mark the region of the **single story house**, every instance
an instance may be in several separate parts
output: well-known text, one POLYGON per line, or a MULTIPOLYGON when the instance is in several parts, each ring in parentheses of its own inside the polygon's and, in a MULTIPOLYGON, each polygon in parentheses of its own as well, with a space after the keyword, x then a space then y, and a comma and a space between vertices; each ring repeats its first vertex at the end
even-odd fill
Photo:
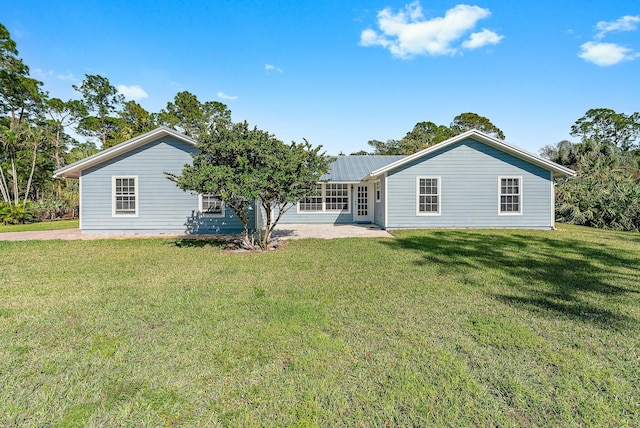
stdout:
MULTIPOLYGON (((418 228, 511 228, 554 229, 554 178, 575 175, 572 170, 537 156, 478 131, 472 130, 408 156, 338 156, 318 185, 314 195, 301 201, 282 216, 280 223, 373 223, 385 229, 418 228)), ((80 229, 85 233, 175 234, 238 233, 243 229, 235 213, 212 195, 198 195, 183 191, 167 178, 165 172, 180 174, 184 165, 192 161, 191 155, 197 151, 196 141, 167 127, 159 128, 60 169, 54 173, 54 177, 78 179, 80 190, 80 229)), ((261 217, 257 209, 250 228, 259 228, 261 217)))

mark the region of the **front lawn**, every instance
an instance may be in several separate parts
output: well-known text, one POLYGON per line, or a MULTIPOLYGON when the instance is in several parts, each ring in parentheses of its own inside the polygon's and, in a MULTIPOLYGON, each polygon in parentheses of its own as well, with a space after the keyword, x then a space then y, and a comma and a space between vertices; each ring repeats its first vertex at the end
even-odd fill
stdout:
POLYGON ((0 233, 9 232, 20 232, 35 231, 52 230, 73 229, 77 229, 79 226, 79 220, 61 220, 38 222, 25 224, 7 225, 0 224, 0 233))
POLYGON ((216 242, 167 239, 21 242, 0 242, 0 426, 578 426, 639 426, 640 417, 640 235, 560 225, 561 231, 402 231, 393 239, 294 240, 275 252, 242 254, 225 252, 216 242))

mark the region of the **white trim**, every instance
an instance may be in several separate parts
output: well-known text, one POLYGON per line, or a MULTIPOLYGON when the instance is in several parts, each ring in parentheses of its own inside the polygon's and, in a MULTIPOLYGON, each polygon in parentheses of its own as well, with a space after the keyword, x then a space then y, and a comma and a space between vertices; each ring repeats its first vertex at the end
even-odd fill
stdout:
POLYGON ((321 185, 321 195, 320 193, 322 207, 321 211, 300 211, 300 201, 297 202, 296 206, 297 214, 305 215, 312 214, 351 214, 352 210, 351 211, 352 198, 351 196, 353 184, 346 182, 320 182, 316 184, 321 185), (347 186, 347 209, 337 210, 327 210, 326 207, 326 184, 339 184, 347 186))
POLYGON ((442 205, 441 182, 441 176, 416 176, 416 216, 440 216, 442 211, 442 205), (438 208, 437 212, 420 212, 420 179, 437 179, 437 202, 438 200, 437 208, 438 208))
POLYGON ((492 137, 477 130, 470 130, 445 141, 424 149, 397 161, 391 163, 370 173, 366 178, 374 177, 403 165, 407 164, 419 158, 440 150, 468 138, 481 142, 548 170, 552 171, 555 177, 574 176, 575 172, 568 168, 530 153, 496 138, 492 137))
POLYGON ((79 228, 82 232, 83 228, 83 197, 82 199, 83 192, 82 188, 83 182, 82 175, 80 175, 78 180, 79 180, 79 213, 78 212, 79 218, 79 228))
POLYGON ((375 202, 381 202, 382 194, 381 188, 381 184, 380 179, 379 179, 374 182, 374 192, 375 202))
POLYGON ((138 191, 139 181, 138 176, 128 175, 118 175, 116 176, 112 176, 112 217, 119 218, 133 218, 138 217, 139 209, 140 205, 139 190, 138 191), (116 214, 116 179, 134 179, 135 197, 135 214, 116 214))
POLYGON ((498 196, 498 216, 516 216, 523 215, 523 202, 524 198, 523 183, 523 176, 498 176, 497 184, 498 186, 497 190, 498 196), (501 179, 518 179, 519 197, 519 212, 501 212, 501 196, 503 196, 501 193, 501 179))
POLYGON ((553 174, 551 174, 550 179, 551 193, 550 191, 551 199, 551 225, 552 229, 555 229, 555 185, 553 177, 553 174))
POLYGON ((205 194, 208 196, 213 196, 214 198, 219 200, 221 204, 221 213, 219 214, 214 213, 206 212, 203 211, 203 204, 202 198, 203 194, 198 194, 198 210, 202 216, 209 218, 221 218, 225 217, 225 213, 226 205, 222 200, 216 197, 212 194, 205 194))
POLYGON ((388 198, 387 185, 388 187, 387 173, 384 173, 382 177, 384 181, 384 193, 383 197, 384 211, 384 227, 386 231, 388 224, 388 198))
POLYGON ((163 137, 172 137, 196 147, 196 142, 189 137, 165 126, 161 126, 151 131, 124 142, 66 166, 54 172, 53 178, 79 178, 80 172, 88 168, 99 164, 118 156, 163 137))

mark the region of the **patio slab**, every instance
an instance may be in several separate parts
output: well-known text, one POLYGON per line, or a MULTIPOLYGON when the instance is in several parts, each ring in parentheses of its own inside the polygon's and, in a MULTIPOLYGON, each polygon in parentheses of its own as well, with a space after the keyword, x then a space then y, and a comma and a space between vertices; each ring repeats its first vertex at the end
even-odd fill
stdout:
MULTIPOLYGON (((354 224, 285 224, 277 226, 272 235, 276 239, 287 240, 302 239, 306 238, 329 239, 356 237, 393 237, 388 232, 375 225, 366 224, 362 225, 354 224)), ((10 232, 0 233, 0 241, 54 240, 63 240, 67 241, 74 240, 120 239, 160 238, 183 237, 199 237, 192 235, 154 235, 96 234, 82 234, 79 229, 66 229, 64 230, 34 231, 26 232, 10 232)))

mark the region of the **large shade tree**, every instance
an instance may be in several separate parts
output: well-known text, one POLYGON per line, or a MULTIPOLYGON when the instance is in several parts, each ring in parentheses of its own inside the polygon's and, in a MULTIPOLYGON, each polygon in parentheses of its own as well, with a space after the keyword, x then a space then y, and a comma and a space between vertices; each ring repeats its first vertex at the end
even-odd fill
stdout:
POLYGON ((110 147, 118 143, 117 135, 119 128, 119 119, 115 114, 119 108, 124 102, 124 96, 112 85, 107 78, 99 75, 85 75, 85 78, 80 85, 73 85, 73 88, 81 94, 83 105, 90 114, 81 120, 78 125, 78 130, 82 135, 99 138, 103 149, 110 147))
POLYGON ((197 96, 187 91, 183 91, 176 94, 173 102, 168 102, 166 108, 160 111, 158 115, 158 120, 159 124, 167 126, 195 139, 205 135, 212 126, 215 126, 215 121, 219 119, 230 120, 230 111, 225 104, 215 101, 199 102, 197 96))
POLYGON ((506 139, 504 133, 487 118, 471 112, 463 113, 455 117, 449 127, 455 136, 470 130, 475 129, 494 137, 502 140, 506 139))
POLYGON ((234 211, 243 224, 243 245, 251 248, 255 247, 249 228, 250 217, 254 214, 253 209, 261 209, 264 216, 264 229, 259 236, 258 245, 266 250, 271 237, 272 231, 284 213, 301 199, 313 193, 320 178, 328 170, 329 160, 321 151, 321 146, 313 147, 309 142, 286 144, 267 132, 249 126, 247 122, 236 123, 220 118, 206 134, 199 134, 198 141, 199 154, 194 155, 192 164, 185 165, 181 175, 168 175, 183 190, 215 195, 234 211))

